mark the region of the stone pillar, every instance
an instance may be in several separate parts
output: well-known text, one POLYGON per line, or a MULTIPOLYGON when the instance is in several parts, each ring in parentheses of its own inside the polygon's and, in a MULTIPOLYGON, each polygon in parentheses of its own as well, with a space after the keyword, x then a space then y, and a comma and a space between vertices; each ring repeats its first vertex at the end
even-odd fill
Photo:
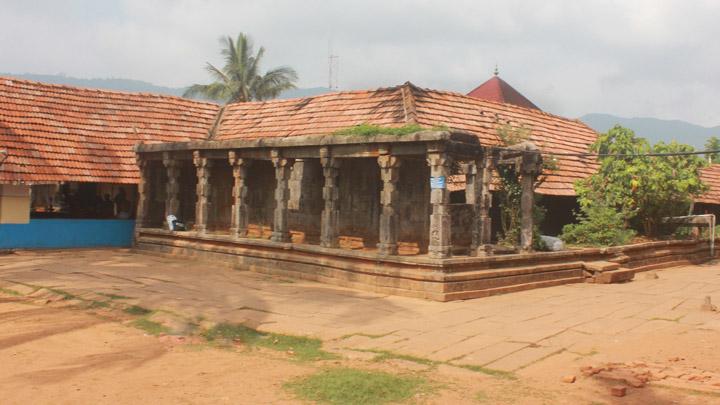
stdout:
POLYGON ((197 198, 194 230, 200 233, 205 233, 207 230, 209 197, 210 193, 210 174, 212 165, 212 161, 208 158, 203 156, 200 151, 193 151, 193 162, 196 168, 197 176, 197 183, 196 190, 197 198))
POLYGON ((485 156, 469 165, 473 167, 464 170, 472 172, 471 175, 466 174, 466 195, 468 204, 473 204, 474 216, 474 221, 472 230, 472 240, 470 251, 470 256, 482 256, 490 253, 491 231, 492 224, 489 211, 492 204, 492 196, 490 190, 490 185, 492 180, 493 162, 490 152, 486 151, 485 156), (468 195, 467 190, 473 190, 468 195))
POLYGON ((480 244, 477 246, 485 252, 489 253, 488 249, 492 239, 492 220, 490 214, 490 209, 492 206, 492 196, 490 188, 495 167, 495 159, 489 151, 486 151, 478 176, 480 179, 480 189, 478 194, 479 198, 480 220, 480 244))
POLYGON ((466 204, 471 205, 473 210, 472 222, 470 228, 472 237, 469 255, 474 256, 478 255, 478 248, 482 243, 482 225, 481 216, 482 212, 481 208, 482 194, 482 161, 473 161, 464 163, 460 165, 461 171, 465 176, 466 182, 465 192, 466 204))
POLYGON ((432 213, 430 217, 429 256, 436 258, 445 258, 450 257, 452 253, 451 236, 451 217, 449 209, 450 194, 447 188, 447 181, 450 174, 451 159, 443 150, 429 149, 428 151, 427 160, 430 167, 431 177, 431 191, 430 200, 432 207, 432 213))
POLYGON ((231 217, 231 221, 230 234, 235 237, 247 237, 249 218, 249 208, 247 200, 248 188, 246 183, 247 173, 247 169, 250 163, 249 160, 238 157, 235 151, 229 151, 228 156, 233 172, 234 183, 232 192, 233 202, 231 217))
POLYGON ((528 252, 532 251, 533 239, 533 217, 534 195, 533 185, 534 181, 534 173, 530 171, 523 171, 521 175, 521 222, 520 247, 522 252, 528 252))
POLYGON ((163 155, 163 164, 166 170, 167 175, 165 209, 165 214, 162 222, 167 226, 167 216, 171 214, 177 216, 179 213, 179 195, 180 187, 179 183, 180 173, 180 167, 179 162, 175 159, 166 151, 163 155))
POLYGON ((532 252, 534 220, 533 216, 534 204, 534 186, 535 178, 542 170, 542 157, 539 151, 535 145, 529 143, 523 146, 523 152, 517 169, 521 175, 521 234, 520 247, 522 252, 532 252))
POLYGON ((327 146, 320 149, 320 160, 323 170, 324 180, 324 184, 322 192, 324 203, 324 207, 321 216, 321 229, 320 242, 322 247, 337 248, 339 245, 338 237, 339 235, 339 205, 338 201, 339 195, 339 190, 337 180, 341 161, 330 156, 327 146))
POLYGON ((398 197, 397 184, 399 177, 399 169, 401 162, 399 158, 388 154, 385 154, 378 157, 378 161, 380 168, 380 172, 383 185, 380 197, 380 201, 382 206, 380 215, 378 253, 384 255, 396 255, 398 252, 398 246, 397 242, 398 234, 398 215, 396 210, 396 206, 398 197))
POLYGON ((136 162, 139 169, 140 178, 138 185, 138 202, 136 214, 136 228, 141 228, 146 227, 148 223, 148 219, 150 203, 149 201, 150 195, 150 177, 148 161, 139 155, 136 158, 136 162))
POLYGON ((277 242, 291 242, 291 237, 288 225, 288 210, 289 188, 289 181, 293 159, 283 158, 280 154, 279 150, 275 149, 271 151, 272 161, 275 168, 276 176, 276 183, 275 198, 276 206, 274 211, 273 230, 271 240, 277 242))

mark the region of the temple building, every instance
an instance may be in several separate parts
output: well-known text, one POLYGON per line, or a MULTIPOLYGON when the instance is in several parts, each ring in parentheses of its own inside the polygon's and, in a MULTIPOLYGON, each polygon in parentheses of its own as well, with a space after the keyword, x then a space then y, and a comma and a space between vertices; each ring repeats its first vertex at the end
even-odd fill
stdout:
MULTIPOLYGON (((468 95, 420 88, 410 83, 368 91, 345 91, 305 98, 219 105, 172 97, 84 89, 0 78, 0 148, 7 152, 0 164, 0 247, 63 247, 101 245, 130 246, 145 251, 202 258, 243 269, 315 280, 380 292, 445 301, 582 281, 611 269, 605 279, 614 279, 633 272, 628 266, 643 266, 661 251, 668 258, 693 258, 707 254, 704 246, 689 244, 532 253, 533 227, 539 225, 545 234, 557 234, 562 225, 573 220, 572 210, 577 206, 573 184, 596 171, 596 161, 581 156, 598 135, 584 123, 543 112, 496 75, 468 95), (496 245, 499 205, 494 193, 497 171, 512 167, 521 176, 521 234, 516 249, 496 245), (498 128, 527 128, 530 138, 513 146, 503 143, 498 128), (546 206, 548 219, 542 224, 533 224, 532 208, 536 203, 546 206), (121 209, 115 197, 122 194, 133 209, 121 209), (184 229, 170 229, 170 215, 183 224, 184 229), (369 134, 358 129, 369 125, 378 130, 369 134), (12 201, 9 216, 3 208, 5 201, 12 201), (552 170, 542 167, 551 158, 552 170)), ((702 174, 713 187, 698 205, 708 211, 720 202, 719 172, 712 167, 702 174)))

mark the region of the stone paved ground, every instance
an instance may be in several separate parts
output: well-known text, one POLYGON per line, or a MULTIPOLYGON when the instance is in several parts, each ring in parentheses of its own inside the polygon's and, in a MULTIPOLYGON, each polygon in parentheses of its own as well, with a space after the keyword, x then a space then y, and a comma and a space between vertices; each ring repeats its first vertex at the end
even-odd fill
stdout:
POLYGON ((311 282, 275 278, 200 262, 146 255, 125 250, 68 250, 48 252, 20 252, 0 257, 0 288, 23 288, 22 284, 57 288, 78 295, 97 293, 115 294, 131 297, 128 302, 189 317, 201 316, 212 321, 242 322, 265 331, 320 337, 331 348, 349 350, 383 350, 458 364, 467 364, 507 371, 545 374, 545 369, 554 380, 569 372, 563 368, 573 361, 599 362, 644 359, 662 360, 683 354, 684 346, 693 345, 693 367, 720 372, 720 358, 713 347, 720 335, 720 315, 716 312, 700 310, 704 297, 709 295, 720 305, 720 264, 711 264, 658 271, 658 279, 640 273, 631 283, 609 285, 575 284, 465 301, 442 303, 362 292, 311 282))

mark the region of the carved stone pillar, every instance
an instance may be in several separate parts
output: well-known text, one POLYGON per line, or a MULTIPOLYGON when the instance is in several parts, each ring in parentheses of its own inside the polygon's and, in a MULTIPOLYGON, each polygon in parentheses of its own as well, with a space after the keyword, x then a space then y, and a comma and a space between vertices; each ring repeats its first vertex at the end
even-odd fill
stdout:
POLYGON ((322 192, 324 203, 324 207, 321 216, 321 229, 320 242, 322 247, 337 248, 339 245, 338 237, 339 235, 339 203, 338 205, 339 191, 337 180, 341 161, 333 157, 329 156, 328 148, 325 147, 320 150, 320 160, 323 170, 324 180, 324 184, 322 192))
POLYGON ((480 181, 480 189, 478 194, 478 198, 480 223, 479 241, 478 248, 485 253, 489 253, 489 248, 492 238, 492 220, 490 214, 490 210, 492 206, 492 196, 490 187, 495 166, 495 157, 487 150, 482 161, 481 169, 478 174, 480 181))
POLYGON ((470 250, 470 256, 481 256, 490 253, 491 229, 491 218, 489 213, 492 203, 492 196, 490 190, 490 184, 492 179, 493 163, 493 159, 490 151, 486 151, 485 156, 481 159, 463 166, 463 169, 466 174, 466 191, 467 203, 473 205, 474 219, 472 226, 472 240, 470 250))
POLYGON ((230 164, 232 168, 233 172, 234 183, 232 192, 233 202, 231 217, 231 221, 230 234, 235 237, 243 237, 247 236, 249 217, 249 208, 247 200, 248 190, 246 181, 247 177, 247 169, 250 163, 249 160, 238 157, 235 151, 229 151, 228 155, 230 164))
POLYGON ((203 156, 200 151, 193 151, 193 162, 196 168, 197 176, 197 183, 196 190, 197 198, 194 230, 200 233, 205 233, 207 230, 209 197, 210 193, 210 175, 212 164, 212 160, 203 156))
POLYGON ((469 252, 471 256, 476 256, 478 252, 478 248, 481 244, 482 223, 481 220, 481 205, 482 197, 481 193, 482 187, 482 161, 478 162, 474 161, 464 163, 460 165, 461 171, 465 176, 466 182, 465 194, 466 200, 466 204, 471 205, 473 212, 470 228, 472 238, 469 252))
POLYGON ((380 172, 383 185, 380 200, 382 206, 380 218, 378 253, 384 255, 394 255, 398 253, 398 215, 396 210, 396 206, 398 198, 397 183, 399 179, 399 169, 401 162, 398 157, 387 154, 378 157, 378 163, 380 167, 380 172))
POLYGON ((171 214, 177 216, 179 215, 179 208, 180 204, 179 197, 180 186, 179 182, 180 174, 180 167, 179 162, 175 159, 166 151, 163 155, 163 164, 166 170, 167 175, 165 209, 165 215, 163 222, 167 227, 167 216, 171 214))
POLYGON ((427 160, 430 167, 431 175, 431 191, 430 200, 432 207, 432 213, 430 217, 429 256, 436 258, 445 258, 450 257, 452 253, 451 236, 451 215, 449 210, 450 194, 447 188, 447 180, 450 174, 451 160, 449 156, 442 150, 436 150, 428 149, 427 160))
POLYGON ((288 225, 288 210, 289 188, 289 182, 292 165, 295 161, 292 159, 283 158, 278 150, 272 150, 271 155, 276 174, 276 185, 275 196, 276 206, 274 211, 273 230, 271 240, 277 242, 291 242, 291 237, 288 225))
POLYGON ((136 228, 142 228, 148 226, 148 219, 150 203, 149 201, 150 195, 150 170, 148 161, 139 155, 136 158, 136 162, 139 169, 140 177, 138 187, 138 202, 136 214, 136 228))

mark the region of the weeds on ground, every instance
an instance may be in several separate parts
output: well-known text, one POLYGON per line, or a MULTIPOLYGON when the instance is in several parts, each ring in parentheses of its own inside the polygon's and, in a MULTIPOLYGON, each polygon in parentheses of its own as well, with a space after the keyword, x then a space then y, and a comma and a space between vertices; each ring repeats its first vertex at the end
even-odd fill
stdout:
POLYGON ((137 305, 133 305, 122 310, 124 311, 124 312, 131 315, 142 316, 146 315, 152 312, 152 311, 146 308, 137 305))
POLYGON ((443 364, 451 366, 458 367, 473 371, 504 379, 512 380, 516 380, 517 378, 514 373, 500 370, 493 369, 475 365, 457 364, 450 361, 437 361, 425 358, 402 354, 384 350, 372 349, 351 349, 356 351, 363 352, 375 353, 378 355, 372 360, 376 362, 394 359, 408 361, 432 367, 443 364))
POLYGON ((119 300, 126 299, 130 299, 133 297, 131 297, 120 295, 109 293, 103 293, 99 292, 96 294, 104 296, 112 300, 119 300))
POLYGON ((65 291, 57 289, 51 288, 47 288, 47 290, 55 294, 63 296, 62 300, 67 300, 78 299, 79 297, 75 295, 65 291))
POLYGON ((422 377, 394 375, 389 373, 374 371, 367 371, 349 368, 333 368, 286 383, 284 387, 292 392, 298 397, 305 400, 333 404, 349 405, 354 404, 381 404, 408 400, 428 387, 427 381, 422 377))
POLYGON ((14 290, 5 288, 0 288, 0 293, 3 293, 9 295, 18 296, 22 295, 20 293, 14 290))
POLYGON ((424 365, 431 366, 435 366, 442 363, 440 362, 415 356, 396 353, 389 351, 377 350, 371 351, 378 354, 372 361, 378 362, 395 359, 400 360, 408 361, 424 365))
POLYGON ((289 353, 296 359, 302 361, 311 361, 331 359, 338 357, 321 349, 322 343, 319 339, 273 333, 264 333, 241 324, 221 323, 201 333, 204 338, 211 342, 224 340, 227 341, 239 341, 250 347, 256 346, 289 353))
POLYGON ((343 340, 348 339, 355 336, 366 337, 372 339, 376 339, 387 336, 395 332, 396 331, 391 331, 386 333, 380 334, 375 334, 361 333, 363 332, 357 333, 353 333, 341 336, 339 340, 343 340))
POLYGON ((132 325, 152 335, 159 335, 165 333, 169 333, 170 329, 165 326, 158 323, 145 318, 140 318, 133 321, 132 325))
POLYGON ((110 306, 108 302, 104 301, 102 301, 92 300, 87 306, 88 309, 103 308, 107 308, 110 306))

